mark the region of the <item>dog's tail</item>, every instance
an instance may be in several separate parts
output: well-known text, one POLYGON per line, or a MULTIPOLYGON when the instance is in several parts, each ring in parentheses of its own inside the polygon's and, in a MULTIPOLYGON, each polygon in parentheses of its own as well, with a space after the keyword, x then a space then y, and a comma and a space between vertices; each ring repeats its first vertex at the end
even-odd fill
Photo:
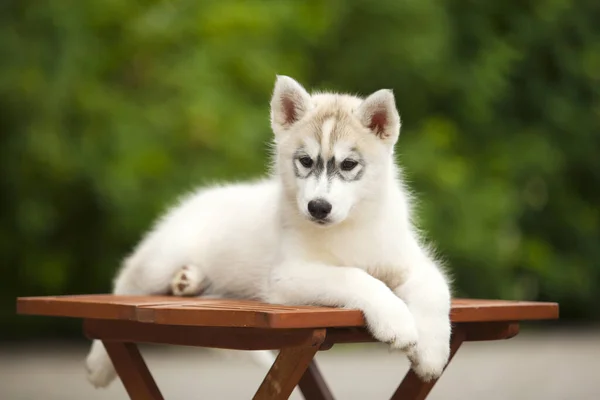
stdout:
POLYGON ((116 377, 116 372, 108 354, 101 341, 99 340, 94 340, 90 351, 85 361, 86 375, 89 382, 96 388, 107 387, 116 377))

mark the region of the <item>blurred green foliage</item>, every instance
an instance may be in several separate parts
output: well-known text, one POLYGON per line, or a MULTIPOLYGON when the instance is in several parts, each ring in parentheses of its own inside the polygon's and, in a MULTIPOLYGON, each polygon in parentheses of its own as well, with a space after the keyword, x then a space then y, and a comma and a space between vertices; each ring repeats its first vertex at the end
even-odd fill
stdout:
POLYGON ((3 270, 0 285, 1 337, 36 336, 79 332, 72 323, 14 316, 15 296, 107 292, 117 265, 160 211, 181 192, 214 180, 251 178, 265 172, 268 153, 268 102, 276 73, 291 75, 312 89, 331 89, 366 94, 383 87, 394 88, 404 125, 397 151, 408 180, 421 199, 419 210, 422 226, 438 246, 455 278, 456 295, 561 301, 563 317, 586 319, 599 318, 600 294, 600 2, 594 0, 511 0, 503 2, 390 0, 320 1, 143 1, 123 0, 55 1, 10 0, 0 5, 0 253, 3 270))

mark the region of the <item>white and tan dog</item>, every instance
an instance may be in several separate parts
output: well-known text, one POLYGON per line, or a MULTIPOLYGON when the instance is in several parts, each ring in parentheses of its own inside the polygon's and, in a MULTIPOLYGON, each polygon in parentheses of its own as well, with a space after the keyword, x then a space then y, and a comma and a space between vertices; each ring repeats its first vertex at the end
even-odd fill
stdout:
MULTIPOLYGON (((409 200, 393 156, 401 125, 392 90, 379 90, 365 99, 330 93, 309 94, 299 83, 289 77, 278 76, 271 103, 271 123, 274 134, 273 168, 270 178, 255 182, 200 189, 186 197, 161 218, 125 262, 115 282, 114 293, 124 295, 166 294, 250 298, 278 304, 336 306, 363 310, 370 331, 375 338, 407 354, 416 373, 425 380, 438 377, 447 363, 451 328, 449 318, 450 292, 447 280, 428 249, 424 247, 411 221, 409 200)), ((96 386, 106 386, 115 378, 114 369, 101 343, 95 341, 87 360, 88 379, 96 386)))

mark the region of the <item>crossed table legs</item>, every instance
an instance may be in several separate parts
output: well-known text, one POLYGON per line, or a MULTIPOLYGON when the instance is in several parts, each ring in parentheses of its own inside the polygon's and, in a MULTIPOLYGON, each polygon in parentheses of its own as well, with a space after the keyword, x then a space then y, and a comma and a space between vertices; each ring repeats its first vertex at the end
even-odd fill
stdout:
MULTIPOLYGON (((279 354, 253 398, 258 400, 275 399, 288 399, 297 384, 306 400, 330 400, 334 398, 313 359, 317 351, 330 349, 335 343, 371 342, 375 340, 363 329, 352 328, 285 329, 237 328, 222 328, 161 325, 127 321, 85 319, 83 329, 89 338, 102 340, 119 376, 131 400, 163 400, 162 396, 135 343, 151 343, 248 350, 280 349, 279 354)), ((519 326, 517 322, 471 322, 454 324, 451 342, 451 359, 464 341, 497 340, 510 338, 518 334, 519 326)), ((411 369, 406 375, 390 399, 417 400, 425 399, 436 382, 422 382, 411 369)))

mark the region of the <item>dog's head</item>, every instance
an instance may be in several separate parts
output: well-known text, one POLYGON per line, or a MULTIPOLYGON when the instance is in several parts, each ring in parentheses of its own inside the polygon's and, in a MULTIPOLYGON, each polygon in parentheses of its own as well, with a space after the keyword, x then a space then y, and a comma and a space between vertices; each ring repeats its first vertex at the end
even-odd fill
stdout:
POLYGON ((276 145, 275 164, 277 173, 281 179, 288 199, 295 202, 300 213, 309 220, 323 226, 330 226, 341 222, 352 216, 362 204, 371 203, 383 194, 393 165, 393 149, 400 133, 400 118, 396 109, 394 97, 391 90, 380 90, 363 99, 347 95, 325 93, 309 94, 297 81, 285 76, 278 76, 271 102, 271 125, 274 132, 276 145))

